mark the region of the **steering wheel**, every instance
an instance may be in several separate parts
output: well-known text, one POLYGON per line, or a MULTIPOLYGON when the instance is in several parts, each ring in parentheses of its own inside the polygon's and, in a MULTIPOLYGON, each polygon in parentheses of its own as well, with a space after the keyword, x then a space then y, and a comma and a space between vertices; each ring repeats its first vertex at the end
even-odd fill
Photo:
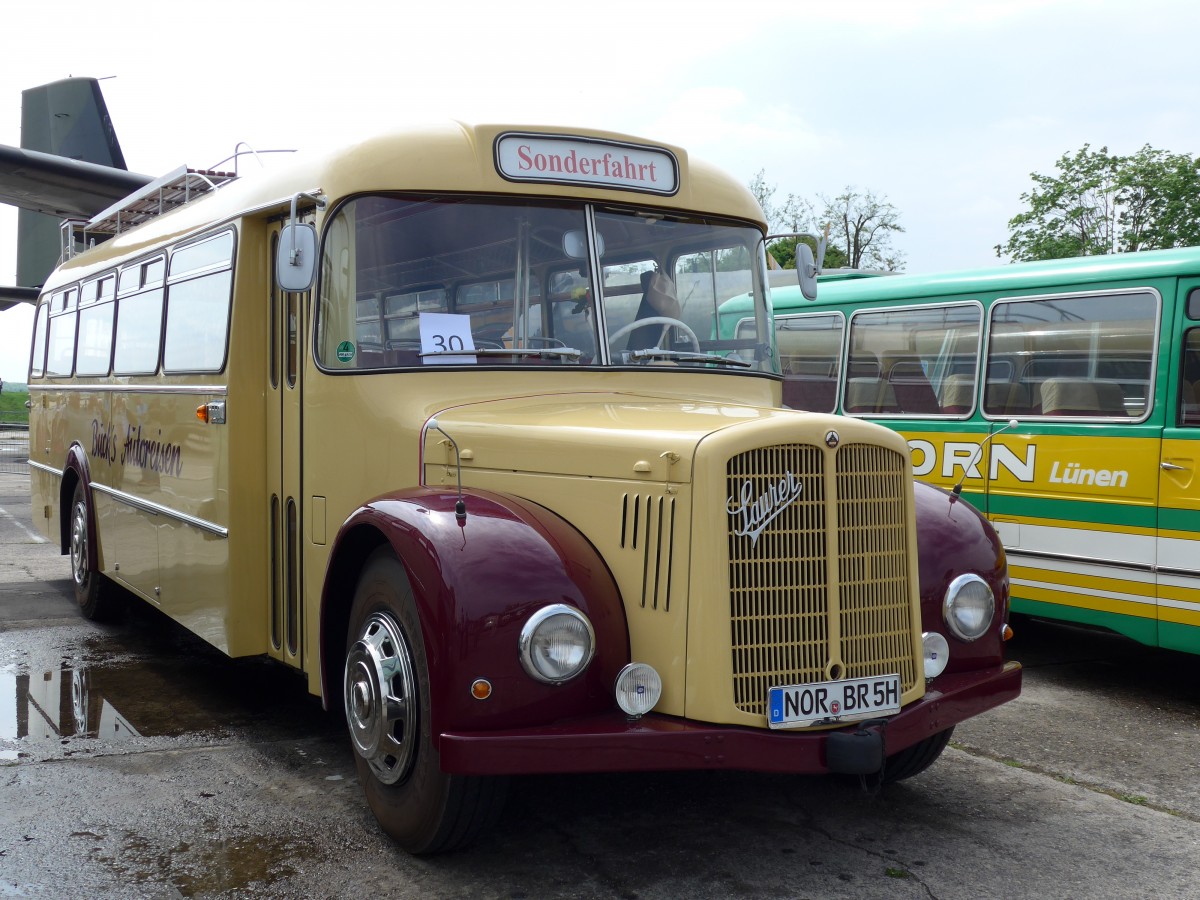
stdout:
POLYGON ((610 346, 618 339, 637 329, 653 325, 669 326, 678 328, 687 336, 696 352, 701 352, 699 341, 697 335, 685 322, 671 317, 661 316, 655 316, 636 320, 620 328, 608 337, 610 346))

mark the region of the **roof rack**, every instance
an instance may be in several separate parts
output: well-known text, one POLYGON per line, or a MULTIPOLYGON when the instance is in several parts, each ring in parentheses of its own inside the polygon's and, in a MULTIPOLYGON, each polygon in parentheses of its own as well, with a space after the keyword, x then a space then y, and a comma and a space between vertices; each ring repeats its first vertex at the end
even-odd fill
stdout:
POLYGON ((98 233, 107 236, 115 235, 164 213, 168 212, 218 188, 238 177, 236 173, 192 169, 185 166, 166 174, 93 217, 82 229, 85 245, 90 234, 98 233))

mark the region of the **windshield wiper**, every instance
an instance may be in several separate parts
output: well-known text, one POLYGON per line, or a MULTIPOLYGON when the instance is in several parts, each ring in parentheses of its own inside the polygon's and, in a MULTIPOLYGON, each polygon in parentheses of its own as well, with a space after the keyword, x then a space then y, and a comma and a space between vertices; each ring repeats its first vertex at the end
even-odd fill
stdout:
POLYGON ((549 348, 524 348, 478 348, 474 349, 425 351, 417 354, 421 357, 452 356, 513 356, 544 357, 549 356, 574 360, 582 357, 582 351, 574 348, 565 347, 549 348))
POLYGON ((628 362, 657 359, 690 362, 712 363, 737 367, 752 367, 752 363, 736 358, 723 356, 713 353, 709 353, 650 348, 623 352, 624 359, 628 362))

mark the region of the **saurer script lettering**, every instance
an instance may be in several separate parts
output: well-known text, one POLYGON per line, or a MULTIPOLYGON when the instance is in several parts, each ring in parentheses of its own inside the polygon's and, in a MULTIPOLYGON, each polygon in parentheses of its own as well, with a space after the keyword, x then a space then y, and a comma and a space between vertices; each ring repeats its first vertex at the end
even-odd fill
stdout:
POLYGON ((801 495, 804 485, 789 471, 785 471, 783 477, 768 486, 764 492, 755 497, 753 484, 749 480, 743 481, 737 497, 728 497, 727 508, 735 522, 733 530, 736 535, 750 537, 752 547, 764 529, 801 495))

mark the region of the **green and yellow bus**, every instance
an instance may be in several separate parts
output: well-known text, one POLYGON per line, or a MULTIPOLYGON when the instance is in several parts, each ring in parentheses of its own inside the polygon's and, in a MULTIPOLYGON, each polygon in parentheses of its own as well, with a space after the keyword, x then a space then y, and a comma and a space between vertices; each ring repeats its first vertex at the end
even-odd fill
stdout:
MULTIPOLYGON (((791 286, 773 291, 774 318, 787 406, 877 420, 906 435, 916 477, 961 493, 990 518, 1003 539, 1010 566, 1014 611, 1109 628, 1149 645, 1200 653, 1200 395, 1200 247, 1011 265, 953 273, 866 278, 822 284, 818 300, 810 302, 791 286)), ((724 331, 747 340, 756 332, 737 300, 722 311, 724 331)))

